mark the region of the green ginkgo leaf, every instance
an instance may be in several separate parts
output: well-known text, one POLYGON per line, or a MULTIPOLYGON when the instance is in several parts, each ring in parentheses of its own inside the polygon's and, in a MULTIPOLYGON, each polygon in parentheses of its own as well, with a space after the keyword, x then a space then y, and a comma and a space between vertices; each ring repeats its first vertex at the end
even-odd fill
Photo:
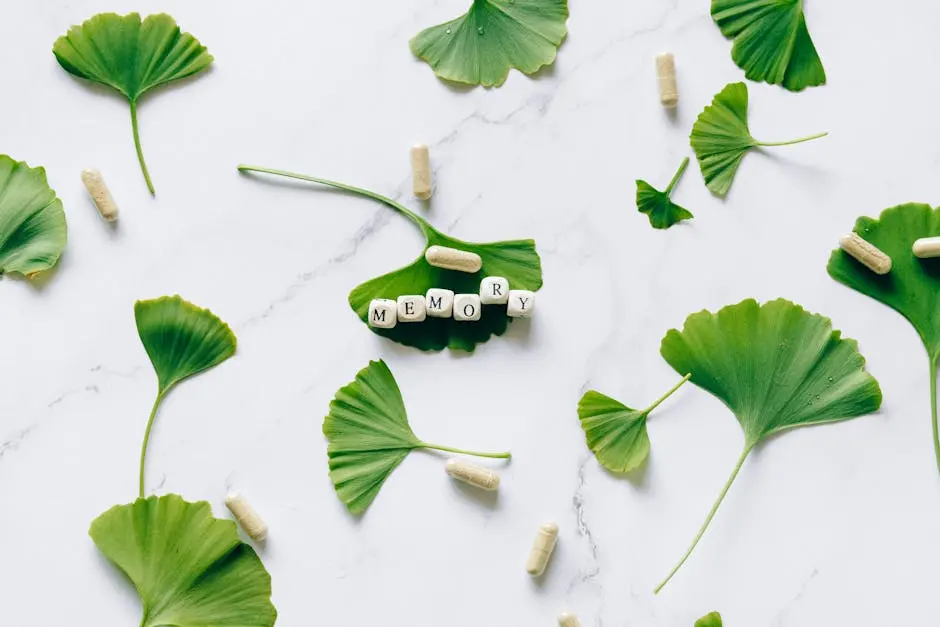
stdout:
POLYGON ((748 79, 780 85, 791 91, 799 91, 807 87, 826 84, 826 77, 824 69, 807 29, 803 11, 803 0, 711 0, 711 15, 725 37, 733 39, 732 57, 748 79))
POLYGON ((712 612, 699 619, 695 622, 694 627, 723 627, 722 619, 718 612, 712 612))
POLYGON ((93 521, 89 533, 100 551, 125 574, 137 590, 143 605, 142 627, 272 627, 278 614, 271 602, 271 578, 253 549, 240 541, 234 522, 213 518, 208 502, 189 503, 175 494, 160 497, 141 498, 130 504, 115 506, 93 521))
MULTIPOLYGON (((326 185, 373 199, 393 209, 414 223, 425 237, 426 243, 419 257, 409 265, 366 282, 353 289, 349 296, 350 306, 364 323, 368 324, 369 303, 374 299, 395 299, 400 295, 423 294, 433 287, 450 289, 456 293, 479 293, 481 277, 498 276, 508 279, 511 289, 538 291, 542 285, 541 263, 533 240, 516 240, 487 243, 471 243, 447 236, 434 228, 423 218, 391 199, 367 190, 320 178, 254 166, 241 165, 237 168, 243 172, 262 172, 326 185), (442 269, 426 263, 424 252, 433 244, 477 253, 483 261, 481 270, 473 274, 442 269)), ((397 325, 391 329, 369 328, 374 332, 396 342, 428 351, 442 350, 446 348, 473 351, 476 345, 485 342, 493 335, 503 335, 510 321, 505 305, 483 305, 481 320, 471 323, 458 321, 452 318, 429 318, 419 323, 397 325)))
POLYGON ((735 174, 745 154, 752 148, 791 145, 827 136, 827 132, 821 133, 790 141, 776 142, 760 142, 751 136, 747 122, 748 102, 748 91, 745 83, 731 83, 715 96, 712 103, 704 109, 693 126, 690 139, 708 189, 717 196, 724 197, 729 191, 735 174))
POLYGON ((916 239, 940 236, 940 209, 933 209, 927 204, 909 203, 884 210, 878 220, 863 216, 857 220, 853 231, 892 258, 890 274, 875 275, 840 249, 832 251, 826 271, 836 280, 895 309, 913 325, 927 351, 929 362, 932 423, 935 456, 940 471, 940 441, 937 416, 937 378, 940 355, 940 258, 923 259, 913 256, 912 245, 916 239))
POLYGON ((233 355, 236 349, 236 339, 228 325, 208 310, 197 307, 178 296, 174 296, 136 302, 134 309, 138 333, 158 377, 158 392, 148 421, 141 453, 139 482, 140 498, 144 497, 146 454, 151 430, 160 404, 168 393, 177 383, 223 362, 233 355))
POLYGON ((680 221, 694 218, 693 214, 684 208, 671 201, 670 197, 671 193, 688 164, 690 158, 686 157, 682 162, 674 176, 665 190, 661 192, 642 180, 637 180, 636 204, 639 212, 647 215, 652 226, 657 229, 665 229, 680 221))
POLYGON ((71 74, 111 87, 125 96, 129 102, 133 134, 139 163, 150 193, 154 195, 154 188, 144 158, 140 142, 137 117, 138 99, 151 89, 202 72, 214 59, 192 34, 183 33, 173 18, 165 14, 152 15, 141 21, 140 14, 134 13, 123 16, 112 13, 102 13, 94 16, 80 25, 71 27, 68 32, 54 42, 53 51, 60 65, 71 74))
POLYGON ((384 361, 373 361, 356 375, 355 380, 338 391, 330 404, 330 411, 323 421, 323 432, 328 441, 329 475, 339 498, 352 514, 361 514, 369 507, 388 477, 413 449, 429 449, 490 458, 509 459, 510 453, 483 453, 430 444, 419 440, 411 430, 400 390, 391 372, 384 361))
POLYGON ((717 314, 705 311, 689 315, 682 330, 670 330, 662 340, 661 355, 679 374, 691 373, 691 381, 721 399, 735 415, 744 431, 744 447, 731 475, 688 550, 656 590, 660 591, 686 561, 701 538, 751 451, 766 438, 793 428, 841 421, 874 412, 880 407, 882 396, 878 383, 864 368, 865 361, 853 340, 842 338, 839 331, 833 331, 830 319, 809 312, 789 301, 779 299, 760 305, 751 299, 721 309, 717 314))
POLYGON ((42 167, 31 168, 24 162, 18 162, 5 155, 0 155, 0 276, 6 273, 18 273, 30 278, 56 264, 67 242, 67 225, 62 203, 48 184, 45 171, 42 167))
POLYGON ((410 48, 414 54, 428 63, 440 78, 457 82, 488 87, 501 85, 506 79, 511 67, 529 75, 554 62, 558 48, 566 36, 568 12, 567 0, 475 0, 466 14, 454 20, 423 30, 410 41, 410 48))
POLYGON ((578 415, 585 433, 587 445, 602 466, 611 472, 624 473, 634 470, 647 459, 650 449, 650 443, 646 425, 649 414, 688 380, 687 376, 647 408, 643 410, 632 409, 610 397, 591 389, 583 395, 578 404, 578 415))

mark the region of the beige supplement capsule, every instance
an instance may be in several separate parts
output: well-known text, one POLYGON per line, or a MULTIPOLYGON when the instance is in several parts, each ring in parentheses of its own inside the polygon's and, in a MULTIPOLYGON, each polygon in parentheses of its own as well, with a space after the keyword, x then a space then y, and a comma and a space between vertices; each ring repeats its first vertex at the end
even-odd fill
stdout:
POLYGON ((478 254, 444 246, 433 245, 426 250, 425 255, 425 259, 430 265, 441 268, 469 273, 474 273, 479 271, 482 266, 482 259, 478 254))
POLYGON ((580 627, 580 622, 576 616, 569 613, 565 612, 558 615, 558 621, 559 627, 580 627))
POLYGON ((559 528, 555 522, 549 522, 541 525, 526 564, 526 571, 535 578, 543 574, 554 550, 556 544, 559 528))
POLYGON ((481 489, 489 491, 495 491, 499 488, 500 478, 498 474, 488 469, 477 466, 465 461, 453 458, 446 462, 445 469, 448 475, 463 482, 481 489))
POLYGON ((912 250, 913 254, 919 258, 933 258, 940 257, 940 237, 919 238, 913 243, 912 250))
POLYGON ((237 492, 232 492, 227 495, 225 503, 240 526, 250 538, 259 543, 267 538, 268 527, 256 511, 248 502, 243 495, 237 492))
POLYGON ((664 53, 656 56, 656 69, 661 102, 664 107, 671 109, 676 107, 678 102, 678 95, 674 56, 670 53, 664 53))
POLYGON ((81 174, 81 179, 100 214, 102 218, 109 222, 115 221, 118 216, 118 208, 100 172, 95 169, 84 169, 81 174))
POLYGON ((423 200, 429 200, 432 194, 431 175, 429 153, 429 149, 427 145, 420 144, 411 147, 411 161, 413 180, 413 193, 416 198, 423 200))
POLYGON ((840 248, 876 274, 882 275, 886 274, 890 271, 892 264, 891 259, 882 251, 853 232, 842 236, 839 241, 840 248))

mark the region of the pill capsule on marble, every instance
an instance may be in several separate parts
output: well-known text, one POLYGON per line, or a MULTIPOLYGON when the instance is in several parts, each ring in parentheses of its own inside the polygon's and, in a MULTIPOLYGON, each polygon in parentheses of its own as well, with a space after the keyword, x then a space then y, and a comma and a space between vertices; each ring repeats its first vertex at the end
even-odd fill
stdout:
POLYGON ((237 492, 230 492, 226 498, 226 505, 240 526, 250 538, 259 543, 267 538, 268 528, 266 524, 257 512, 250 504, 243 495, 237 492))
POLYGON ((931 258, 940 257, 940 237, 930 237, 928 238, 921 238, 915 241, 912 247, 913 254, 919 258, 931 258))
POLYGON ((559 627, 580 627, 580 622, 576 616, 569 613, 565 612, 558 615, 558 621, 559 627))
POLYGON ((526 564, 526 571, 532 576, 537 577, 543 574, 552 555, 556 544, 558 533, 558 525, 554 522, 548 522, 540 526, 532 548, 526 564))
POLYGON ((430 265, 441 268, 469 273, 474 273, 479 271, 482 266, 482 259, 478 254, 444 246, 433 245, 426 250, 425 255, 425 259, 430 265))
POLYGON ((424 295, 403 295, 398 297, 397 302, 397 318, 398 322, 423 322, 426 318, 426 300, 424 295))
POLYGON ((454 298, 454 304, 453 315, 455 320, 460 321, 476 321, 480 320, 482 310, 480 296, 476 294, 456 294, 454 298))
POLYGON ((889 256, 869 242, 863 239, 857 234, 853 232, 842 236, 839 241, 841 249, 865 266, 874 273, 881 275, 887 274, 891 270, 892 262, 889 256))
POLYGON ((656 56, 656 69, 660 95, 660 99, 663 106, 670 109, 676 107, 678 102, 678 95, 674 56, 670 53, 665 53, 656 56))
POLYGON ((500 482, 500 478, 498 474, 490 470, 459 459, 454 458, 447 461, 445 468, 446 473, 452 477, 475 487, 489 491, 494 491, 498 489, 500 482))
POLYGON ((427 291, 425 308, 428 317, 447 318, 452 317, 453 312, 455 293, 450 290, 439 288, 431 288, 427 291))
POLYGON ((118 216, 118 208, 100 172, 95 169, 84 169, 81 173, 81 179, 97 209, 102 218, 109 222, 115 221, 118 216))
POLYGON ((503 277, 490 276, 492 277, 486 277, 481 281, 480 296, 482 304, 507 304, 509 297, 509 283, 507 279, 503 277))
POLYGON ((421 144, 412 147, 410 151, 413 180, 413 193, 416 198, 423 200, 429 200, 432 194, 431 172, 428 146, 421 144))
POLYGON ((373 299, 370 303, 368 315, 368 324, 372 327, 390 329, 396 326, 398 319, 398 306, 397 301, 389 299, 373 299))
POLYGON ((527 290, 510 290, 508 299, 507 314, 511 317, 528 317, 533 314, 535 306, 535 294, 527 290))

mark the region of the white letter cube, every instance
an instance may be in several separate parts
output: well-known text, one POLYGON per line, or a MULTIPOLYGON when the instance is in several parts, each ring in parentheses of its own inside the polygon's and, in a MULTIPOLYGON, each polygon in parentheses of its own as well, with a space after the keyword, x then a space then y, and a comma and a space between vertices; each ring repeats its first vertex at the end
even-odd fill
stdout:
POLYGON ((509 293, 509 298, 507 310, 507 315, 511 317, 527 317, 532 315, 535 307, 535 296, 533 292, 525 290, 511 290, 509 293))
POLYGON ((368 324, 373 327, 389 329, 394 328, 397 323, 397 305, 396 301, 388 299, 373 299, 370 303, 368 317, 368 324))
POLYGON ((425 296, 421 295, 403 295, 398 297, 397 302, 397 314, 399 322, 423 322, 426 318, 425 296))
POLYGON ((446 318, 452 317, 453 314, 454 300, 455 295, 453 291, 440 288, 431 288, 427 291, 426 298, 426 307, 427 315, 431 317, 446 318))
POLYGON ((482 307, 479 295, 475 294, 456 294, 454 298, 454 319, 458 321, 476 321, 480 320, 482 307))
POLYGON ((486 277, 481 281, 480 292, 480 296, 482 304, 507 304, 509 296, 509 283, 506 278, 494 276, 486 277))

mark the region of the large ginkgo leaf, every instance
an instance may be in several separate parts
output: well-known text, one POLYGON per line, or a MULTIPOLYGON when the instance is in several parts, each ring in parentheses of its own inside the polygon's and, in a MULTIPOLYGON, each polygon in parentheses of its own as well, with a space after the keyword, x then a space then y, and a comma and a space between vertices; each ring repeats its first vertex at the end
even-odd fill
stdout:
POLYGON ((665 229, 682 220, 693 219, 693 214, 670 199, 672 191, 688 165, 689 160, 687 156, 681 163, 673 178, 665 190, 661 192, 642 180, 637 180, 636 203, 639 212, 647 215, 652 227, 658 229, 665 229))
POLYGON ((748 92, 745 83, 731 83, 715 96, 711 104, 706 106, 695 122, 690 137, 691 145, 697 157, 707 187, 713 194, 723 197, 728 193, 735 174, 745 154, 752 148, 792 145, 826 136, 826 132, 788 141, 776 142, 762 142, 753 138, 749 130, 747 118, 748 108, 748 92))
POLYGON ((482 453, 429 444, 418 439, 410 428, 401 394, 393 375, 384 361, 373 361, 356 375, 355 380, 338 391, 330 404, 330 411, 323 421, 323 433, 328 440, 329 474, 339 498, 353 514, 362 514, 373 501, 387 478, 412 450, 423 448, 493 458, 510 458, 510 453, 482 453))
POLYGON ((736 416, 743 429, 745 438, 743 451, 731 475, 689 549, 656 590, 660 590, 688 558, 709 524, 746 459, 755 446, 769 436, 797 427, 841 421, 873 412, 880 407, 882 397, 878 383, 864 368, 865 361, 853 340, 841 338, 840 332, 833 330, 829 319, 809 312, 783 298, 761 305, 751 299, 721 309, 716 315, 706 310, 689 316, 682 330, 670 330, 662 341, 661 354, 678 373, 691 373, 691 381, 721 399, 736 416))
POLYGON ((930 364, 930 392, 935 456, 940 471, 940 439, 938 435, 937 404, 937 378, 940 355, 940 258, 923 259, 913 256, 912 245, 917 239, 940 236, 940 209, 933 209, 927 204, 909 203, 884 210, 878 220, 863 216, 857 220, 853 231, 891 257, 891 272, 885 275, 875 275, 840 249, 832 251, 826 271, 836 280, 895 309, 913 325, 927 351, 930 364))
POLYGON ((67 228, 62 203, 48 184, 44 167, 31 168, 24 162, 18 162, 5 155, 0 155, 0 276, 6 273, 19 273, 30 278, 56 264, 66 244, 67 238, 67 228))
POLYGON ((511 67, 529 75, 554 61, 559 46, 567 35, 568 0, 475 0, 466 14, 456 19, 424 30, 411 40, 410 46, 413 53, 428 63, 439 77, 447 80, 475 85, 498 86, 505 81, 511 67))
POLYGON ((734 40, 732 58, 748 79, 780 85, 791 91, 799 91, 807 87, 825 84, 826 78, 823 66, 808 32, 803 11, 803 0, 711 0, 711 15, 725 36, 734 40))
POLYGON ((137 117, 137 103, 142 95, 156 87, 202 72, 214 59, 192 34, 183 33, 173 18, 165 14, 151 15, 142 21, 139 14, 133 13, 123 16, 112 13, 102 13, 94 16, 80 25, 71 27, 66 34, 55 41, 53 51, 60 65, 73 75, 111 87, 125 96, 129 102, 134 140, 140 165, 150 193, 155 191, 143 155, 140 142, 137 117))
MULTIPOLYGON (((445 235, 430 225, 425 219, 391 199, 367 190, 324 179, 256 166, 241 165, 237 168, 244 172, 262 172, 327 185, 375 200, 393 209, 416 225, 427 240, 420 256, 409 265, 365 282, 353 289, 349 296, 350 306, 367 326, 371 299, 395 299, 400 295, 424 294, 432 287, 448 289, 457 293, 479 293, 481 277, 499 276, 507 279, 511 289, 538 291, 542 286, 541 262, 532 239, 484 243, 467 242, 445 235), (424 252, 433 245, 444 246, 476 253, 482 258, 482 268, 476 273, 464 273, 431 266, 424 257, 424 252)), ((428 318, 421 323, 399 324, 390 330, 369 326, 373 332, 396 342, 428 351, 435 351, 447 348, 470 351, 493 336, 504 334, 510 321, 505 305, 483 305, 481 319, 472 323, 458 321, 453 318, 428 318)))
POLYGON ((190 503, 173 494, 160 497, 141 498, 130 504, 115 506, 93 521, 89 533, 101 552, 128 577, 140 596, 143 607, 142 627, 269 627, 275 624, 277 613, 271 602, 271 578, 253 549, 240 541, 234 522, 213 518, 207 502, 190 503))

